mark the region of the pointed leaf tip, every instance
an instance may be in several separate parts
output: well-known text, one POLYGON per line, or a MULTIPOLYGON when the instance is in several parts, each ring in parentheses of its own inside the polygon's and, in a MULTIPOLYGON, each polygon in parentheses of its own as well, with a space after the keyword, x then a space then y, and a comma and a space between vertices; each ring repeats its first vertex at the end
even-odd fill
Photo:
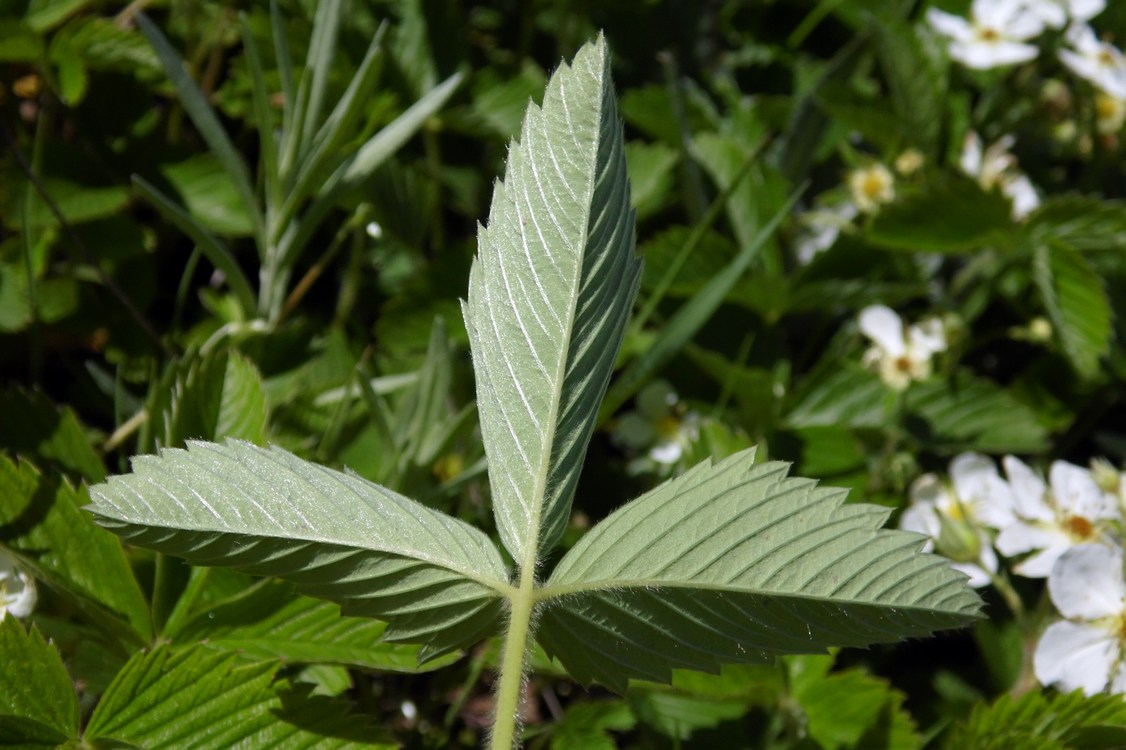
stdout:
POLYGON ((634 252, 634 215, 630 205, 622 133, 609 72, 609 52, 602 36, 579 51, 571 65, 562 64, 548 84, 542 107, 528 105, 520 139, 511 144, 504 180, 496 183, 488 225, 479 229, 478 249, 463 310, 472 348, 482 431, 488 457, 495 515, 502 542, 521 565, 532 564, 557 541, 569 517, 571 502, 599 405, 604 394, 639 282, 641 262, 634 252))

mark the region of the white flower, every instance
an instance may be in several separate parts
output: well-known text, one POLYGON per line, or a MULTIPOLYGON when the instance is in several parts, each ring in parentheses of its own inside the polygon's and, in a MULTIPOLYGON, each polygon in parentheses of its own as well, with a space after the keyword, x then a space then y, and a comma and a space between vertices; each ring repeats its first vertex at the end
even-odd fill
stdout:
POLYGON ((1061 62, 1077 75, 1088 81, 1107 94, 1120 99, 1126 99, 1126 59, 1121 51, 1112 45, 1098 40, 1093 29, 1085 24, 1073 23, 1067 31, 1066 38, 1072 49, 1062 49, 1059 53, 1061 62))
POLYGON ((612 439, 618 444, 636 451, 647 451, 644 458, 631 464, 629 468, 631 472, 639 473, 644 471, 666 469, 678 463, 686 450, 698 437, 698 415, 684 409, 672 387, 664 380, 657 380, 642 389, 636 399, 637 410, 623 415, 618 419, 612 433, 612 439))
POLYGON ((861 212, 872 213, 878 210, 880 206, 893 200, 895 195, 895 179, 891 172, 883 164, 875 163, 865 167, 854 169, 847 175, 846 183, 851 193, 854 204, 861 212))
POLYGON ((1101 91, 1098 91, 1095 98, 1096 126, 1097 132, 1101 135, 1113 135, 1119 132, 1126 121, 1126 100, 1101 91))
POLYGON ((996 541, 997 550, 1007 556, 1035 553, 1013 568, 1015 572, 1025 577, 1044 578, 1051 573, 1052 567, 1064 552, 1075 546, 1086 543, 1111 543, 1113 526, 1122 519, 1116 499, 1100 489, 1087 469, 1062 461, 1055 461, 1049 469, 1049 486, 1024 463, 1012 456, 1005 456, 1003 463, 1012 493, 1016 521, 1001 529, 996 541))
POLYGON ((1126 654, 1124 650, 1126 631, 1126 583, 1123 576, 1123 554, 1121 548, 1095 544, 1086 544, 1071 548, 1058 559, 1048 579, 1048 590, 1053 603, 1066 620, 1050 625, 1039 641, 1034 657, 1034 669, 1037 679, 1045 685, 1054 685, 1065 692, 1080 689, 1089 696, 1109 688, 1112 693, 1126 693, 1126 654))
POLYGON ((804 226, 804 230, 795 242, 794 249, 797 260, 802 265, 807 265, 819 253, 831 247, 836 241, 841 231, 849 226, 858 213, 856 205, 847 201, 832 205, 828 205, 806 212, 799 216, 799 220, 804 226))
MULTIPOLYGON (((937 541, 938 551, 954 560, 952 567, 968 575, 970 586, 981 587, 989 584, 998 568, 998 559, 985 527, 1000 528, 1013 521, 1011 493, 991 460, 979 454, 967 453, 956 457, 950 464, 952 487, 945 484, 934 474, 923 475, 913 483, 910 492, 911 503, 901 517, 900 528, 926 534, 937 541)), ((934 546, 929 541, 926 550, 934 546)))
POLYGON ((977 132, 969 131, 965 136, 960 159, 960 167, 965 174, 976 179, 980 186, 987 191, 997 188, 1010 199, 1014 218, 1020 219, 1039 206, 1039 198, 1030 180, 1017 169, 1017 159, 1009 151, 1015 141, 1011 135, 1004 136, 985 149, 977 132))
POLYGON ((1015 220, 1023 219, 1040 205, 1040 200, 1036 190, 1028 177, 1022 173, 1014 176, 1007 182, 1002 185, 1002 191, 1010 200, 1012 204, 1012 215, 1015 220))
POLYGON ((1026 0, 973 0, 970 21, 934 8, 927 10, 927 20, 934 29, 950 39, 949 52, 952 58, 971 68, 987 69, 1033 60, 1039 53, 1038 47, 1024 42, 1041 34, 1045 25, 1044 20, 1036 13, 1029 11, 1026 0))
POLYGON ((18 568, 14 559, 2 550, 0 550, 0 620, 6 612, 16 617, 25 617, 32 612, 37 600, 37 593, 34 579, 18 568))
POLYGON ((925 157, 923 153, 915 148, 908 148, 901 153, 896 159, 894 165, 897 172, 904 176, 909 176, 913 174, 923 167, 925 163, 925 157))
POLYGON ((905 389, 911 381, 924 379, 932 373, 932 356, 946 349, 945 333, 941 321, 931 318, 905 330, 902 319, 891 309, 882 305, 874 305, 863 309, 858 316, 859 329, 876 344, 868 350, 864 356, 865 365, 876 369, 885 383, 896 390, 905 389))

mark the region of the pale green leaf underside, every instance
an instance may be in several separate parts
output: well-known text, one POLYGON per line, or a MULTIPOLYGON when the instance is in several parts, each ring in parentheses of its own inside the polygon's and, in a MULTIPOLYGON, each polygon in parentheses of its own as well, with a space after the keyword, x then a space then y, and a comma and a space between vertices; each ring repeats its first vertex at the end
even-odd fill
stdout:
POLYGON ((549 82, 542 109, 530 104, 519 141, 511 145, 504 182, 496 184, 487 228, 479 228, 479 251, 471 272, 468 300, 462 307, 472 347, 482 432, 488 458, 495 516, 502 541, 516 560, 522 564, 557 541, 569 517, 570 506, 597 411, 608 381, 640 277, 640 261, 634 254, 634 221, 606 45, 602 38, 580 50, 571 66, 563 64, 549 82))
POLYGON ((114 477, 91 489, 92 510, 100 523, 132 543, 183 557, 196 564, 234 567, 257 574, 278 576, 295 582, 303 593, 341 603, 344 612, 389 620, 386 639, 427 644, 423 659, 476 642, 496 628, 508 576, 497 549, 481 531, 353 474, 332 470, 300 459, 279 448, 265 449, 234 440, 222 445, 193 441, 187 450, 166 450, 159 456, 135 457, 132 474, 114 477))
POLYGON ((537 638, 581 682, 596 680, 621 691, 630 677, 668 681, 672 667, 717 671, 722 663, 763 661, 775 654, 818 651, 830 646, 856 646, 890 641, 966 624, 976 617, 981 600, 941 558, 920 553, 921 536, 880 528, 889 511, 874 506, 841 504, 846 491, 817 487, 814 481, 786 477, 785 463, 753 464, 753 452, 745 451, 716 464, 703 463, 621 508, 587 534, 560 562, 540 593, 543 611, 537 638))

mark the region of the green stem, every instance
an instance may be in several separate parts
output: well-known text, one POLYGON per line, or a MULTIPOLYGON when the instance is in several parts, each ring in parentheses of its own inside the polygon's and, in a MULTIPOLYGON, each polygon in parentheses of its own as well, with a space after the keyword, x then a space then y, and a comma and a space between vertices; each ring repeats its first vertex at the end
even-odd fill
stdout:
POLYGON ((518 723, 526 655, 532 627, 532 617, 535 604, 535 564, 522 566, 519 588, 511 596, 508 628, 501 660, 498 682, 494 722, 490 746, 491 750, 511 750, 514 746, 516 730, 518 723))

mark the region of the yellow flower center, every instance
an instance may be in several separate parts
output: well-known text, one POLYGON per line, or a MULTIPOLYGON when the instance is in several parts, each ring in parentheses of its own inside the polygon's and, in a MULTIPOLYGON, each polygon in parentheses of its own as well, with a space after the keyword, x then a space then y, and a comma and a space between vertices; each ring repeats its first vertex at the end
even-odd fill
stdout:
POLYGON ((1074 540, 1079 541, 1089 540, 1095 536, 1095 528, 1092 522, 1084 517, 1080 516, 1069 516, 1063 522, 1062 527, 1074 540))
POLYGON ((880 174, 874 172, 870 172, 866 174, 862 183, 862 190, 865 195, 875 200, 881 198, 886 188, 886 182, 880 174))

